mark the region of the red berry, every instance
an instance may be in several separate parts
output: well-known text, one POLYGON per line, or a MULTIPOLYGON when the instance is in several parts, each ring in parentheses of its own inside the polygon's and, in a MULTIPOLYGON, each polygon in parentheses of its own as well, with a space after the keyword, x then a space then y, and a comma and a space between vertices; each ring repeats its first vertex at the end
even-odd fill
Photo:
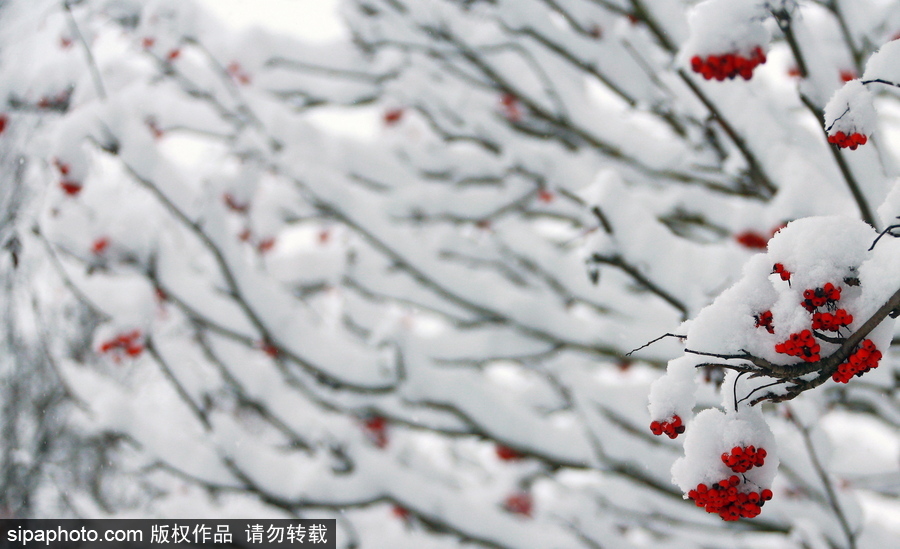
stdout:
POLYGON ((396 108, 398 109, 391 109, 385 112, 384 116, 384 120, 385 124, 390 126, 398 123, 402 119, 404 112, 402 109, 396 108))
POLYGON ((507 510, 512 513, 522 515, 527 517, 531 517, 533 508, 533 501, 530 495, 526 493, 520 493, 511 495, 507 498, 504 505, 507 510))
POLYGON ((223 200, 228 207, 232 210, 239 213, 246 213, 249 208, 249 203, 244 203, 238 202, 236 198, 230 193, 223 193, 223 200))
POLYGON ((257 248, 260 253, 265 253, 270 251, 274 248, 276 240, 272 237, 270 237, 260 241, 257 245, 257 248))
POLYGON ((774 263, 772 274, 779 274, 782 281, 789 281, 791 277, 791 273, 785 268, 783 264, 779 263, 774 263))
POLYGON ((95 255, 102 255, 109 246, 109 241, 107 237, 102 237, 95 240, 92 245, 92 253, 95 255))
POLYGON ((768 240, 765 236, 753 231, 748 230, 735 235, 735 240, 740 244, 749 249, 765 249, 767 246, 768 240))
POLYGON ((762 327, 766 329, 769 333, 774 333, 773 319, 773 315, 771 311, 767 310, 755 316, 755 327, 762 327))
POLYGON ((125 350, 128 355, 134 357, 140 355, 144 349, 142 345, 133 345, 125 346, 125 350))
POLYGON ((173 61, 177 59, 180 55, 180 49, 176 48, 170 50, 167 55, 167 60, 169 61, 173 61))
POLYGON ((278 348, 274 345, 266 342, 261 345, 261 348, 265 354, 272 358, 277 358, 279 354, 278 348))
POLYGON ((498 444, 495 448, 495 452, 498 458, 504 461, 516 461, 521 460, 523 456, 517 451, 509 447, 504 445, 498 444))
POLYGON ((2 134, 6 127, 8 122, 8 116, 5 114, 0 114, 0 134, 2 134))
POLYGON ((501 98, 501 103, 504 109, 507 118, 513 122, 517 122, 521 120, 522 116, 517 96, 511 93, 504 93, 501 98))
POLYGON ((69 196, 76 196, 80 193, 82 189, 82 185, 74 181, 68 180, 62 180, 59 184, 60 188, 69 196))
POLYGON ((410 519, 411 513, 408 509, 398 505, 394 505, 392 508, 392 514, 393 516, 402 520, 407 521, 410 519))
POLYGON ((364 427, 368 436, 374 445, 379 448, 383 448, 387 446, 388 441, 387 432, 387 421, 385 417, 375 415, 377 416, 372 416, 365 420, 364 427))

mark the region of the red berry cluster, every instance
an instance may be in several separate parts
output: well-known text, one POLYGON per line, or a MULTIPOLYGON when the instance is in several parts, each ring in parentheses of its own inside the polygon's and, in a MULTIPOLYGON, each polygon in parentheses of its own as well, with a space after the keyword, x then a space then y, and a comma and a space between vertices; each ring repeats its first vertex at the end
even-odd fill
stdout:
POLYGON ((366 419, 364 423, 364 430, 367 436, 374 445, 379 448, 383 448, 387 446, 388 442, 387 427, 387 420, 385 417, 376 415, 366 419))
POLYGON ((865 339, 851 355, 847 362, 840 364, 837 371, 832 375, 832 379, 836 382, 843 383, 848 383, 851 378, 855 375, 860 376, 872 369, 877 368, 882 355, 871 340, 865 339))
POLYGON ((664 433, 672 439, 676 438, 680 434, 684 433, 685 429, 681 418, 677 415, 674 415, 666 421, 653 421, 650 425, 650 429, 653 434, 658 436, 664 433))
POLYGON ((766 329, 770 334, 774 333, 773 318, 773 313, 769 310, 767 310, 755 316, 756 321, 755 326, 756 328, 762 327, 766 329))
POLYGON ((737 234, 734 237, 737 242, 746 248, 751 249, 766 249, 767 245, 769 239, 756 231, 748 230, 737 234))
POLYGON ((501 104, 507 119, 514 123, 522 120, 522 112, 518 98, 515 94, 509 93, 504 93, 501 98, 501 104))
POLYGON ((836 287, 831 283, 826 283, 822 288, 810 289, 804 290, 803 294, 804 300, 801 304, 808 312, 813 312, 820 307, 827 305, 832 306, 841 299, 841 294, 842 288, 836 287))
POLYGON ((69 176, 71 169, 70 165, 63 162, 56 158, 53 159, 53 164, 57 169, 62 177, 62 178, 59 184, 61 189, 69 196, 75 196, 79 194, 82 189, 82 184, 69 178, 69 176))
POLYGON ((141 330, 134 330, 120 335, 115 338, 102 343, 99 349, 101 353, 108 353, 112 351, 118 350, 117 357, 122 353, 131 357, 135 357, 141 354, 144 350, 144 346, 141 341, 141 330))
POLYGON ((232 61, 227 67, 227 71, 229 75, 241 84, 246 85, 251 82, 251 78, 247 72, 243 70, 240 64, 236 61, 232 61))
POLYGON ((406 522, 411 521, 411 511, 404 507, 394 504, 391 511, 393 516, 406 522))
POLYGON ((805 362, 815 362, 820 360, 820 345, 816 343, 810 330, 804 330, 798 333, 791 334, 788 340, 775 345, 775 351, 781 353, 802 358, 805 362))
POLYGON ((764 465, 764 461, 767 454, 766 450, 762 448, 757 449, 755 446, 751 445, 743 448, 738 446, 733 447, 730 453, 726 452, 721 455, 722 461, 734 472, 743 474, 754 467, 760 467, 764 465))
POLYGON ((849 148, 852 150, 856 150, 858 146, 863 145, 867 143, 867 135, 856 132, 850 134, 846 134, 841 131, 839 131, 834 134, 829 134, 827 139, 829 143, 837 145, 840 148, 849 148))
POLYGON ((715 79, 721 81, 734 78, 739 75, 746 80, 750 79, 755 68, 766 61, 766 57, 761 47, 756 47, 748 57, 732 53, 721 55, 710 55, 705 60, 699 56, 694 56, 691 60, 691 67, 693 71, 700 74, 707 80, 715 79))
POLYGON ((390 126, 394 125, 400 122, 403 117, 404 113, 403 109, 397 108, 388 110, 384 113, 383 118, 385 125, 390 126))
POLYGON ((837 309, 834 313, 824 312, 817 312, 813 314, 812 327, 815 330, 819 330, 837 332, 840 328, 848 326, 853 320, 853 316, 843 309, 837 309))
POLYGON ((522 492, 511 495, 506 498, 504 505, 507 511, 528 517, 532 517, 533 504, 533 500, 531 495, 525 492, 522 492))
POLYGON ((247 213, 250 206, 249 202, 242 202, 236 198, 233 194, 229 193, 223 193, 223 200, 227 207, 231 210, 238 213, 247 213))
POLYGON ((707 512, 717 514, 725 521, 735 521, 741 518, 753 518, 759 515, 765 502, 771 499, 773 495, 771 490, 767 489, 756 491, 745 492, 738 490, 743 481, 736 475, 732 475, 730 478, 722 480, 709 487, 701 483, 696 489, 688 491, 688 497, 695 501, 698 507, 704 507, 707 512))
POLYGON ((503 461, 517 461, 522 459, 523 455, 516 450, 507 446, 501 444, 497 444, 495 448, 495 452, 498 458, 503 461))
POLYGON ((772 274, 779 274, 781 280, 785 281, 789 281, 791 277, 791 273, 785 268, 783 264, 779 263, 774 263, 772 274))

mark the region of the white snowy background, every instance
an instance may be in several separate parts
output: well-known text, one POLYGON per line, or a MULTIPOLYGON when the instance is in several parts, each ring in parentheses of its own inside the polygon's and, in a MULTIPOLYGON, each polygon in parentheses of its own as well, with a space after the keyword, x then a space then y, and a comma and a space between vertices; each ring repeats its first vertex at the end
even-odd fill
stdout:
MULTIPOLYGON (((900 539, 900 380, 894 323, 889 317, 868 336, 885 354, 879 367, 845 385, 828 381, 788 402, 745 406, 767 378, 748 378, 700 362, 742 363, 722 356, 747 352, 780 365, 801 364, 773 347, 810 323, 810 312, 800 306, 804 290, 834 282, 854 320, 839 336, 847 337, 900 288, 900 241, 888 234, 869 252, 874 237, 900 217, 900 70, 900 1, 682 0, 81 0, 11 0, 0 4, 0 233, 2 281, 0 511, 4 516, 175 517, 334 517, 340 547, 485 547, 496 548, 669 547, 883 548, 900 539), (684 499, 690 488, 727 473, 720 453, 750 443, 769 447, 766 464, 748 473, 746 482, 775 493, 758 518, 726 523, 684 499), (691 57, 752 52, 759 46, 768 56, 748 80, 707 81, 691 71, 691 57), (683 438, 654 437, 647 426, 676 412, 689 425, 683 438), (853 151, 828 145, 835 131, 864 133, 869 141, 853 151), (773 333, 753 322, 764 309, 774 313, 773 333), (790 283, 772 271, 776 263, 792 272, 790 283)), ((823 355, 841 346, 823 342, 823 355)))

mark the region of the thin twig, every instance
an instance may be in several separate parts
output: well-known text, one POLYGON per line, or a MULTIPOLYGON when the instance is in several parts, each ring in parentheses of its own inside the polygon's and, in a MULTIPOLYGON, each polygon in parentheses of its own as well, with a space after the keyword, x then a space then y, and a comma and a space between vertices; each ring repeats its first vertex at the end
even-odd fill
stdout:
POLYGON ((85 53, 92 78, 94 86, 100 99, 105 101, 107 96, 100 72, 90 47, 80 30, 71 8, 70 0, 64 0, 63 5, 73 32, 81 45, 85 53))
POLYGON ((804 443, 811 460, 813 466, 824 488, 828 502, 839 522, 848 542, 848 549, 856 549, 856 535, 852 530, 835 493, 828 475, 819 459, 808 428, 797 419, 796 414, 791 413, 788 416, 791 421, 798 429, 803 437, 804 443))

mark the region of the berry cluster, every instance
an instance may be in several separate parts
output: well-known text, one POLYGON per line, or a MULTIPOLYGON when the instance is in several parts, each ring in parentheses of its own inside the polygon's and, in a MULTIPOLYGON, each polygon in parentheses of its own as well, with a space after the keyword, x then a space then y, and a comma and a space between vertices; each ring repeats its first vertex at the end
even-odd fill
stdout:
POLYGON ((53 164, 57 169, 62 177, 62 178, 59 184, 61 189, 69 196, 76 196, 82 191, 82 184, 68 177, 70 173, 71 169, 70 165, 63 162, 56 158, 53 159, 53 164))
POLYGON ((247 213, 250 206, 249 202, 243 202, 236 198, 233 194, 229 193, 223 193, 223 200, 227 207, 231 210, 238 213, 247 213))
POLYGON ((834 313, 824 312, 817 312, 813 314, 812 327, 815 330, 819 330, 837 332, 840 328, 848 326, 853 320, 853 316, 844 309, 837 309, 834 313))
POLYGON ((395 125, 400 122, 403 117, 404 113, 403 109, 397 108, 388 110, 384 113, 383 118, 385 125, 390 126, 395 125))
POLYGON ((393 516, 406 522, 411 521, 411 511, 408 509, 399 505, 395 504, 392 508, 391 512, 393 516))
POLYGON ((836 382, 843 383, 848 383, 851 378, 855 375, 860 376, 872 369, 877 367, 882 356, 882 354, 875 346, 871 340, 865 339, 851 355, 845 363, 840 364, 837 371, 832 375, 832 379, 836 382))
POLYGON ((772 274, 779 274, 781 280, 785 281, 789 281, 791 277, 791 273, 785 268, 783 264, 779 263, 774 263, 772 274))
POLYGON ((767 310, 755 316, 755 327, 762 327, 766 329, 770 334, 774 333, 773 318, 773 313, 769 310, 767 310))
POLYGON ((794 333, 790 335, 788 340, 775 345, 775 351, 781 353, 802 358, 805 362, 815 362, 820 360, 820 345, 816 343, 810 330, 804 330, 798 333, 794 333))
POLYGON ((769 239, 756 231, 748 230, 737 234, 734 237, 737 242, 746 248, 751 249, 766 249, 767 245, 769 239))
POLYGON ((495 448, 495 452, 498 458, 503 461, 517 461, 522 459, 523 455, 516 450, 507 446, 501 444, 497 444, 495 448))
POLYGON ((522 112, 519 100, 515 94, 509 93, 504 93, 501 98, 501 105, 507 119, 514 123, 522 120, 522 112))
POLYGON ((745 492, 738 490, 743 481, 736 475, 732 475, 729 479, 722 480, 709 487, 702 483, 698 485, 696 489, 689 491, 688 497, 694 501, 698 507, 704 507, 707 512, 717 514, 724 520, 733 521, 743 518, 753 518, 759 515, 765 502, 771 499, 773 495, 771 490, 767 489, 756 491, 745 492))
POLYGON ((230 76, 238 82, 243 85, 247 85, 251 82, 251 78, 247 72, 243 70, 240 64, 236 61, 232 61, 228 66, 226 70, 230 76))
POLYGON ((707 80, 715 79, 721 81, 734 78, 739 75, 746 80, 750 79, 755 68, 766 61, 766 57, 761 47, 755 47, 748 58, 738 54, 730 53, 722 55, 710 55, 705 60, 699 56, 694 56, 691 60, 691 67, 693 71, 700 74, 707 80))
POLYGON ((766 450, 762 448, 757 449, 752 445, 743 448, 738 446, 733 447, 730 453, 726 452, 721 455, 722 461, 734 472, 743 474, 754 467, 760 467, 764 465, 764 461, 767 454, 766 450))
POLYGON ((134 330, 120 335, 115 338, 102 343, 99 349, 101 353, 107 353, 116 351, 116 359, 123 353, 130 357, 135 357, 140 355, 144 351, 144 346, 141 340, 141 330, 134 330))
POLYGON ((866 144, 868 139, 866 135, 856 132, 850 134, 846 134, 841 131, 839 131, 834 134, 829 134, 827 139, 829 143, 836 145, 840 148, 848 148, 852 150, 856 150, 858 146, 866 144))
POLYGON ((832 307, 840 300, 842 288, 836 287, 831 283, 826 283, 822 288, 810 289, 804 290, 803 294, 804 300, 801 304, 808 312, 813 312, 820 307, 827 305, 832 307))
POLYGON ((511 513, 531 517, 533 508, 533 500, 531 495, 525 492, 513 494, 506 498, 504 505, 505 509, 511 513))
POLYGON ((387 419, 382 416, 374 415, 376 416, 371 416, 366 419, 363 426, 366 435, 373 444, 379 448, 384 448, 388 445, 387 423, 387 419))
POLYGON ((109 247, 110 243, 109 239, 106 237, 99 237, 92 243, 91 252, 96 256, 102 256, 106 251, 109 247))
POLYGON ((666 421, 653 421, 650 425, 650 429, 653 434, 658 436, 664 433, 672 439, 676 438, 680 434, 684 433, 685 429, 681 418, 677 415, 674 415, 666 421))

